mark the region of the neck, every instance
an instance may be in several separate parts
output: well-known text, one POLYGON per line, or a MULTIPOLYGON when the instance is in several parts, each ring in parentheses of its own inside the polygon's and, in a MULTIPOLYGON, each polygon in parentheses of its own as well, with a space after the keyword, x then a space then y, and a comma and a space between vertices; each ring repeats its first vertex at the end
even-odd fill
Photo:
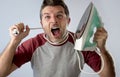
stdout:
POLYGON ((47 35, 45 36, 48 42, 50 42, 52 44, 61 44, 62 43, 67 39, 68 35, 68 31, 66 31, 62 37, 61 39, 50 40, 50 39, 47 35))

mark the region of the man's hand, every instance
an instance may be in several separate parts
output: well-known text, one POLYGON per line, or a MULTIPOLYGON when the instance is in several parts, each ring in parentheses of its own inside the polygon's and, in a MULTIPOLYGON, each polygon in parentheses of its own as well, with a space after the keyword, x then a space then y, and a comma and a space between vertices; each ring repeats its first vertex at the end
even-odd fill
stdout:
POLYGON ((95 34, 94 35, 94 40, 97 44, 97 46, 100 50, 105 48, 106 40, 108 36, 107 31, 102 27, 98 28, 97 29, 97 30, 95 34))
POLYGON ((23 23, 19 23, 17 24, 16 24, 10 27, 9 30, 10 31, 11 41, 18 42, 19 42, 28 35, 30 30, 28 26, 25 27, 23 23), (14 33, 13 35, 13 31, 15 28, 18 32, 19 30, 19 34, 15 35, 14 33))

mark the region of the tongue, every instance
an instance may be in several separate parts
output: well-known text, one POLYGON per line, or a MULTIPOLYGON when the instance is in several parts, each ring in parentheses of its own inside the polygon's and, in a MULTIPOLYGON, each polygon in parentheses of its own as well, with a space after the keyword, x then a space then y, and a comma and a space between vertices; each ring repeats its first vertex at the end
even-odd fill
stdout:
POLYGON ((59 36, 60 32, 59 30, 53 30, 52 32, 54 36, 59 36))

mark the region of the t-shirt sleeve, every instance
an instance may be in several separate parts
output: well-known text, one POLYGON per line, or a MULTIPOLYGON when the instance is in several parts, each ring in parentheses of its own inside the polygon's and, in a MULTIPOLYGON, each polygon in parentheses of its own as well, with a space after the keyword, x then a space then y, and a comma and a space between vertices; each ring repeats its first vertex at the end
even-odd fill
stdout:
POLYGON ((32 56, 36 49, 38 47, 44 44, 46 40, 43 38, 43 34, 38 34, 37 36, 29 39, 24 42, 19 46, 18 47, 16 51, 13 59, 13 63, 17 66, 19 67, 27 62, 31 61, 32 56))
POLYGON ((95 72, 98 72, 101 68, 101 59, 99 55, 94 51, 84 51, 82 52, 84 57, 85 63, 91 67, 95 72))
POLYGON ((16 51, 13 59, 13 63, 17 66, 19 67, 25 63, 31 60, 33 48, 31 43, 32 43, 31 39, 28 40, 24 42, 19 46, 18 47, 16 51))

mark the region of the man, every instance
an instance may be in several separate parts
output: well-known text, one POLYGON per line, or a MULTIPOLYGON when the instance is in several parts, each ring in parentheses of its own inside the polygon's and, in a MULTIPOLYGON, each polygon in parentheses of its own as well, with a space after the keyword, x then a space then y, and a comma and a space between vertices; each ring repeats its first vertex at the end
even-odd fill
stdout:
MULTIPOLYGON (((30 29, 27 25, 26 28, 23 23, 19 23, 14 25, 10 27, 10 33, 11 37, 10 41, 7 46, 4 50, 2 54, 0 56, 0 77, 5 77, 25 63, 29 61, 31 61, 34 77, 78 77, 79 73, 80 73, 78 57, 74 48, 75 34, 69 31, 67 31, 66 27, 68 26, 70 22, 69 11, 64 1, 60 0, 44 0, 40 11, 40 17, 43 30, 44 28, 44 33, 39 34, 33 38, 31 38, 24 42, 19 46, 18 45, 20 44, 21 40, 25 38, 29 33, 30 29), (11 32, 15 29, 19 30, 19 34, 16 36, 11 32)), ((111 57, 107 51, 105 47, 106 40, 108 35, 107 34, 106 30, 102 27, 100 28, 98 28, 96 32, 94 37, 94 41, 97 42, 97 47, 100 49, 102 57, 103 57, 104 61, 104 66, 103 70, 99 73, 100 77, 115 77, 114 65, 113 61, 111 57)), ((81 68, 84 63, 87 63, 94 71, 98 72, 101 68, 101 63, 100 56, 98 55, 93 51, 94 52, 88 51, 82 51, 84 52, 79 52, 79 55, 81 58, 81 68), (82 62, 82 59, 83 60, 85 61, 82 62)))

